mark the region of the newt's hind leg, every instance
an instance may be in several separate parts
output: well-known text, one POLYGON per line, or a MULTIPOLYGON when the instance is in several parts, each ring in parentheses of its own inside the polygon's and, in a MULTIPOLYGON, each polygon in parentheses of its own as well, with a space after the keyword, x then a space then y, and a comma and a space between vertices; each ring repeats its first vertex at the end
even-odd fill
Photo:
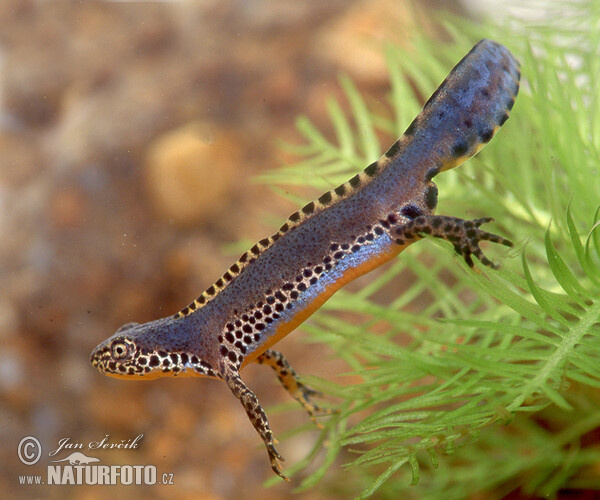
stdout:
POLYGON ((267 350, 256 358, 255 362, 261 364, 271 366, 277 374, 278 378, 283 386, 291 395, 295 399, 301 404, 318 427, 323 427, 316 419, 316 415, 330 414, 334 412, 330 409, 322 408, 310 401, 311 396, 319 396, 321 394, 302 383, 296 373, 281 353, 274 350, 267 350))
POLYGON ((272 434, 267 417, 256 396, 245 384, 237 372, 229 371, 223 375, 223 378, 232 392, 240 401, 246 411, 247 415, 254 427, 261 437, 267 449, 272 470, 280 477, 289 482, 289 478, 285 476, 280 467, 280 461, 284 461, 283 457, 277 452, 274 445, 275 441, 272 434))
POLYGON ((485 240, 512 247, 512 242, 500 236, 480 230, 479 226, 485 223, 493 222, 493 218, 483 218, 472 220, 465 220, 453 217, 434 215, 421 215, 400 226, 391 228, 391 234, 398 244, 403 244, 419 238, 425 234, 444 239, 452 243, 456 252, 462 256, 470 267, 474 266, 471 255, 475 256, 485 265, 497 270, 498 266, 485 257, 478 244, 485 240))

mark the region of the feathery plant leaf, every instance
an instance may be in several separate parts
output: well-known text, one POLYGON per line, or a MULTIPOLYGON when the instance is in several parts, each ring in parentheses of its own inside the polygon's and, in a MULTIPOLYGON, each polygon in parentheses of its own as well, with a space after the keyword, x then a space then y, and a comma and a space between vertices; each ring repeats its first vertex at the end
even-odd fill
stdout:
POLYGON ((383 498, 462 498, 494 489, 498 497, 516 488, 528 495, 553 495, 563 487, 600 489, 596 471, 600 458, 596 429, 600 428, 600 188, 600 109, 595 84, 599 76, 600 10, 595 2, 556 2, 537 23, 509 20, 502 26, 475 26, 455 20, 445 26, 456 43, 440 45, 423 39, 416 41, 410 54, 390 45, 384 48, 390 75, 389 101, 392 117, 372 111, 348 76, 339 78, 347 103, 326 102, 335 138, 332 142, 304 116, 296 124, 306 144, 286 147, 300 156, 299 162, 262 176, 269 184, 298 184, 327 190, 376 159, 383 148, 376 138, 388 134, 390 144, 403 131, 456 60, 479 38, 492 38, 508 45, 522 62, 524 84, 510 119, 490 146, 458 170, 439 176, 440 202, 437 212, 461 216, 495 216, 500 232, 517 242, 517 250, 495 251, 504 268, 473 273, 445 242, 426 240, 410 247, 385 269, 373 273, 360 291, 341 290, 304 327, 313 341, 324 342, 349 365, 348 383, 306 378, 313 387, 341 400, 339 413, 328 419, 319 442, 302 465, 306 465, 317 453, 320 442, 329 442, 321 468, 305 479, 300 489, 313 487, 339 455, 358 472, 350 478, 342 472, 337 487, 351 496, 367 497, 376 493, 383 498), (346 103, 351 119, 343 112, 346 103))

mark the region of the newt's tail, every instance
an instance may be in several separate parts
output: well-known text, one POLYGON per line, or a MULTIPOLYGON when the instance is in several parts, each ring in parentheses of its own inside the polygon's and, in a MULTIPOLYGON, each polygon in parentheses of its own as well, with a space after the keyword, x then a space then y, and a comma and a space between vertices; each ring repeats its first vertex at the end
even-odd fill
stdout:
POLYGON ((519 88, 520 73, 519 63, 507 48, 494 41, 484 39, 477 43, 465 57, 458 63, 425 104, 423 109, 410 125, 403 136, 387 151, 380 161, 393 168, 397 166, 401 170, 422 168, 428 181, 438 173, 458 166, 475 154, 491 139, 507 119, 515 101, 519 88))

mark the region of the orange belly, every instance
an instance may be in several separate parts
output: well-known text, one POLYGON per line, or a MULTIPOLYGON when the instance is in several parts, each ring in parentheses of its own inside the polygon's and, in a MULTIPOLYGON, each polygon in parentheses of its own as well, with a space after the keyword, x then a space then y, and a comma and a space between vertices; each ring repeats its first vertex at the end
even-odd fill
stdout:
POLYGON ((388 251, 383 252, 373 259, 369 260, 358 266, 347 269, 338 280, 333 283, 316 296, 312 302, 302 309, 299 309, 293 317, 287 321, 279 325, 273 334, 268 337, 258 348, 247 356, 242 363, 241 368, 252 362, 264 352, 294 330, 307 319, 316 311, 339 289, 351 281, 369 272, 387 262, 396 256, 409 245, 391 245, 388 251))

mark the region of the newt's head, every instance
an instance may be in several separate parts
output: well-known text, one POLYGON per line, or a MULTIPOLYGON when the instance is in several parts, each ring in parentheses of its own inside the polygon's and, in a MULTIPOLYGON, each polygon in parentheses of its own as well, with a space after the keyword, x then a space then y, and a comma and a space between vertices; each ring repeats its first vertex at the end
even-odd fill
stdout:
POLYGON ((189 343, 180 340, 173 342, 171 332, 173 325, 166 318, 145 324, 131 323, 124 325, 112 336, 97 346, 91 353, 90 361, 100 372, 106 375, 120 378, 137 379, 150 379, 167 376, 198 376, 219 377, 211 365, 194 353, 190 352, 189 343))

